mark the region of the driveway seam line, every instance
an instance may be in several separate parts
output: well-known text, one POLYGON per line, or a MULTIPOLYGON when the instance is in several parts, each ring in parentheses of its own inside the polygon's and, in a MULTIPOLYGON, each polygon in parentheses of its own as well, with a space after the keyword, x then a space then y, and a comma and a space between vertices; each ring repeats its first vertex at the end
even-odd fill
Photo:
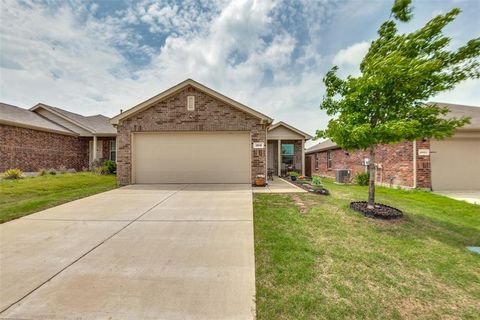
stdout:
POLYGON ((103 240, 92 248, 70 263, 61 269, 53 275, 33 289, 27 293, 19 299, 12 303, 2 310, 0 311, 0 315, 7 311, 9 309, 16 304, 20 302, 33 293, 39 289, 44 285, 52 280, 61 273, 79 261, 87 255, 118 234, 136 221, 159 205, 166 201, 173 196, 181 191, 185 190, 188 186, 188 184, 182 188, 176 191, 171 194, 148 209, 133 220, 132 220, 127 224, 111 235, 103 240))

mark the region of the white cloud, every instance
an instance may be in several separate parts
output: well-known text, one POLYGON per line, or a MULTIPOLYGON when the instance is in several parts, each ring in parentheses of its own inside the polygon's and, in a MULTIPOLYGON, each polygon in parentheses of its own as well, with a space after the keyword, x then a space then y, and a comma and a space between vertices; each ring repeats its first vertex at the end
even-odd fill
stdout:
MULTIPOLYGON (((1 53, 0 100, 28 108, 40 101, 84 114, 102 113, 111 116, 134 105, 187 78, 192 78, 279 120, 283 120, 311 134, 326 125, 328 118, 318 109, 325 89, 321 80, 330 64, 320 55, 321 42, 314 36, 322 30, 322 21, 328 20, 329 14, 323 3, 310 3, 297 12, 292 2, 241 0, 228 2, 216 1, 202 4, 202 9, 196 1, 186 1, 180 5, 146 0, 100 18, 95 16, 102 13, 102 6, 89 5, 76 2, 72 5, 63 3, 54 8, 47 7, 45 3, 29 2, 25 5, 16 1, 5 0, 2 6, 0 30, 1 53), (151 31, 150 36, 161 35, 158 46, 154 41, 146 42, 138 31, 140 25, 151 31), (132 64, 129 55, 139 55, 147 60, 139 65, 132 64), (309 21, 304 25, 306 37, 300 38, 297 26, 302 20, 309 21), (280 28, 279 21, 290 21, 290 27, 280 28), (293 19, 291 13, 304 15, 293 19)), ((339 51, 333 60, 347 73, 357 68, 368 47, 368 42, 360 42, 339 51)), ((451 93, 450 99, 454 99, 456 92, 473 103, 476 98, 474 87, 478 81, 451 93)), ((457 96, 457 103, 465 103, 457 96)))
POLYGON ((359 43, 356 43, 344 49, 342 49, 334 56, 333 61, 333 65, 346 66, 358 66, 367 52, 370 45, 368 42, 364 41, 359 43))

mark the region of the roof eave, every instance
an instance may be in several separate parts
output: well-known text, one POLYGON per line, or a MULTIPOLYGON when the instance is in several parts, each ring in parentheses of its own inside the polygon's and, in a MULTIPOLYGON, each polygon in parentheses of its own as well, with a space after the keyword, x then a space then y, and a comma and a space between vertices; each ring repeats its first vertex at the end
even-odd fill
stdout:
POLYGON ((176 85, 154 96, 131 108, 126 111, 119 114, 110 119, 110 123, 113 125, 117 125, 122 120, 130 117, 142 111, 156 102, 167 98, 187 86, 190 85, 204 92, 237 108, 258 118, 267 125, 272 123, 273 119, 255 110, 232 99, 191 79, 187 79, 176 85))
POLYGON ((42 103, 37 104, 28 110, 33 111, 34 111, 40 108, 46 109, 48 111, 60 117, 65 120, 70 122, 75 125, 95 135, 95 131, 91 128, 84 125, 54 110, 47 105, 46 105, 42 103))
POLYGON ((74 132, 57 130, 38 126, 30 125, 22 123, 0 119, 0 124, 1 124, 29 129, 40 131, 48 132, 65 135, 74 136, 79 136, 79 134, 74 132))
POLYGON ((313 138, 312 136, 290 125, 282 121, 279 121, 268 128, 268 130, 272 130, 282 125, 288 129, 293 131, 300 135, 304 136, 305 140, 309 140, 313 138))

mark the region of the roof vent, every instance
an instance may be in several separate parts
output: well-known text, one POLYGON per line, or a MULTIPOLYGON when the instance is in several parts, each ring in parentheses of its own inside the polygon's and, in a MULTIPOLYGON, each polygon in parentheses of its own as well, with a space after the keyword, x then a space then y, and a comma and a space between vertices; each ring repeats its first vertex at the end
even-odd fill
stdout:
POLYGON ((187 96, 187 110, 190 111, 194 111, 195 109, 195 96, 187 96))

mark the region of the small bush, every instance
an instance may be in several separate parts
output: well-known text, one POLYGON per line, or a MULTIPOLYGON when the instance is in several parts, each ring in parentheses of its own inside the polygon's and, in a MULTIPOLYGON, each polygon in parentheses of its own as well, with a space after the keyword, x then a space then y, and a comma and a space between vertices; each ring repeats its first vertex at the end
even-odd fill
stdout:
POLYGON ((53 168, 51 168, 48 170, 48 174, 51 175, 57 175, 58 171, 53 168))
POLYGON ((318 176, 312 176, 312 178, 311 185, 317 188, 323 188, 323 184, 320 177, 318 176))
POLYGON ((108 172, 106 173, 109 174, 115 174, 116 172, 117 167, 116 162, 109 160, 108 160, 103 163, 104 171, 108 172))
POLYGON ((357 184, 363 186, 367 186, 369 183, 369 177, 370 177, 368 172, 360 172, 362 173, 357 173, 355 176, 355 180, 357 184))
POLYGON ((48 174, 48 170, 46 169, 40 169, 39 172, 39 176, 44 176, 48 174))
POLYGON ((19 169, 7 169, 3 174, 3 178, 6 179, 10 179, 14 180, 23 178, 23 172, 19 169))
POLYGON ((295 171, 291 171, 287 173, 288 176, 293 177, 298 177, 301 175, 297 172, 295 171))
POLYGON ((67 171, 67 167, 63 165, 62 165, 58 168, 58 172, 62 174, 65 174, 67 171))
POLYGON ((71 168, 67 170, 67 173, 76 173, 76 170, 73 168, 71 168))

